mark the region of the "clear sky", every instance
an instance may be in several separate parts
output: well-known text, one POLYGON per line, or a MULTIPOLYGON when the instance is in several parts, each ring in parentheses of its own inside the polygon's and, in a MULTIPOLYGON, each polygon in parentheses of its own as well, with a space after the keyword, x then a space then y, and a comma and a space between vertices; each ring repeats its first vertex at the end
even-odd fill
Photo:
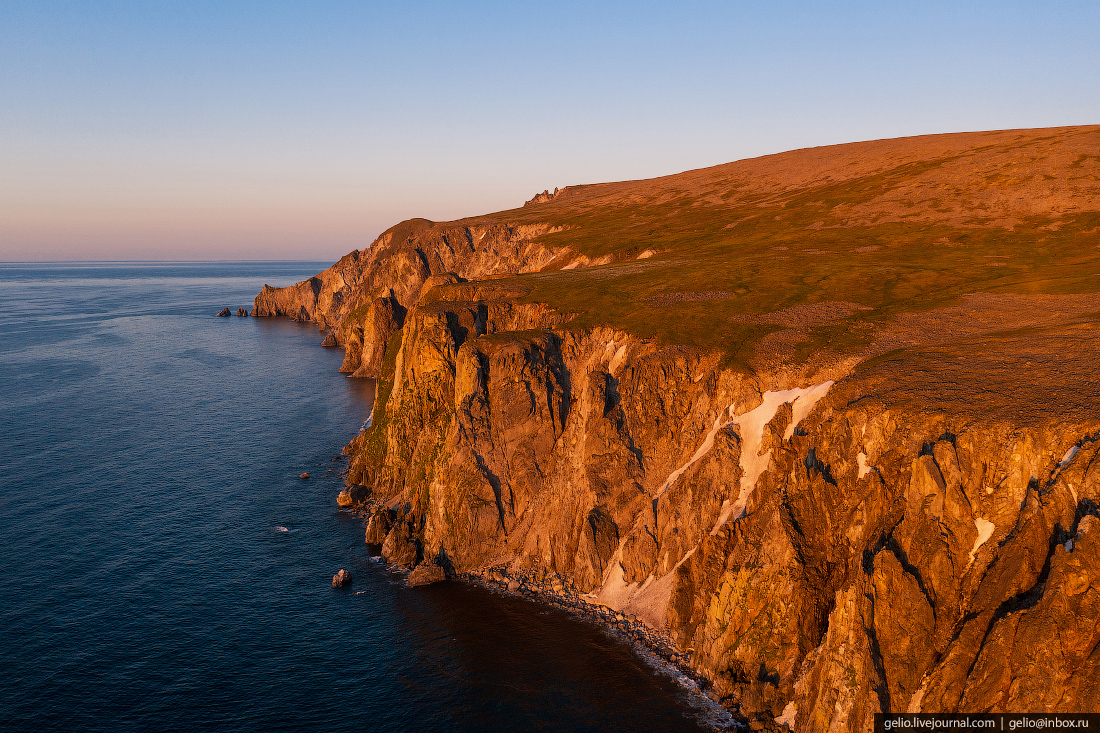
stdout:
POLYGON ((655 176, 793 148, 925 133, 1100 123, 1100 1, 738 2, 261 2, 12 2, 0 0, 0 260, 99 259, 330 259, 367 244, 386 227, 415 215, 439 221, 515 207, 539 190, 572 184, 655 176))

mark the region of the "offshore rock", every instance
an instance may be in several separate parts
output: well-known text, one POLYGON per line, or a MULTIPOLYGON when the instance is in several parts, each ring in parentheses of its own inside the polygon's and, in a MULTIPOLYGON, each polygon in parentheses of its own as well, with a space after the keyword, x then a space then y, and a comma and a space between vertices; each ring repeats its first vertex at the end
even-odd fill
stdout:
POLYGON ((225 307, 215 315, 219 317, 229 317, 231 314, 229 307, 225 307))
POLYGON ((345 569, 341 569, 332 577, 332 588, 340 588, 350 583, 352 579, 350 572, 345 569))
POLYGON ((248 317, 249 313, 244 307, 240 307, 235 314, 239 317, 248 317))

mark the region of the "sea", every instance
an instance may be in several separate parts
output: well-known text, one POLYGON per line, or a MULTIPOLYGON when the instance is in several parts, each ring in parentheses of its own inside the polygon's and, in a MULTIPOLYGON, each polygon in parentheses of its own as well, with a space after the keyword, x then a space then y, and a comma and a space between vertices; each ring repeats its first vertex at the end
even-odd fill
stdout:
POLYGON ((374 384, 339 374, 342 350, 321 348, 317 327, 282 319, 214 317, 223 308, 249 307, 263 285, 289 285, 326 268, 326 262, 0 264, 0 731, 700 731, 720 725, 726 718, 691 682, 595 624, 527 600, 458 581, 406 588, 403 573, 370 554, 361 519, 337 507, 343 447, 370 416, 374 384), (341 567, 353 573, 351 586, 335 591, 330 578, 341 567))

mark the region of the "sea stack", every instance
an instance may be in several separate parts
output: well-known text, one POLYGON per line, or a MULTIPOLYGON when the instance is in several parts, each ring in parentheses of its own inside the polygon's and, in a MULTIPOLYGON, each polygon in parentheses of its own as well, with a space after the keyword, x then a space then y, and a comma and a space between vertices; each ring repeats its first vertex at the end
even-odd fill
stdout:
POLYGON ((341 569, 332 577, 332 588, 340 588, 350 583, 352 579, 352 577, 349 571, 345 569, 341 569))

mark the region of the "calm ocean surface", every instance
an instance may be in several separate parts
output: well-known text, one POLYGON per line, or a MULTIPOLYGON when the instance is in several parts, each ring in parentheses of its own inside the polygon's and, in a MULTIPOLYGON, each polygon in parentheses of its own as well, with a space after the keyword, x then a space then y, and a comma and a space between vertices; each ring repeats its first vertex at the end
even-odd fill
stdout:
POLYGON ((522 600, 451 582, 413 590, 367 553, 361 520, 337 510, 339 451, 369 415, 373 384, 338 374, 342 351, 321 349, 316 328, 283 320, 213 317, 223 306, 247 308, 263 284, 284 285, 305 279, 329 262, 0 265, 0 703, 0 730, 99 730, 567 731, 700 730, 715 712, 688 689, 594 626, 522 600), (330 588, 331 575, 342 566, 352 570, 354 583, 342 592, 330 588))

